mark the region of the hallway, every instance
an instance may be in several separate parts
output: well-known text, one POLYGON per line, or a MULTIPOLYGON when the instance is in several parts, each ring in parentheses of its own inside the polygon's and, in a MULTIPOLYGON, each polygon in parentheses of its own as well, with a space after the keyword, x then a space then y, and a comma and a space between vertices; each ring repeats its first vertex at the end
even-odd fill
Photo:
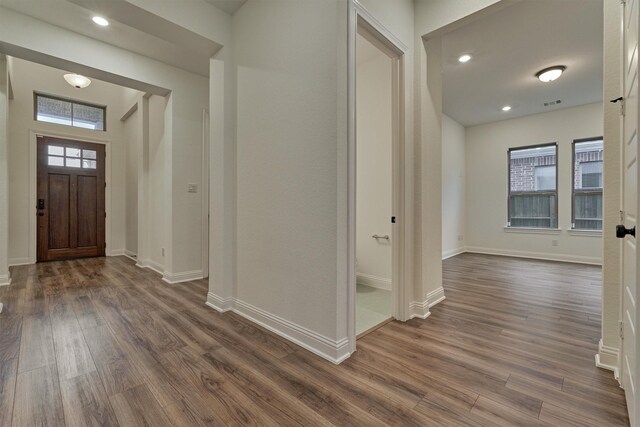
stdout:
POLYGON ((0 289, 0 299, 5 305, 0 317, 0 425, 79 425, 97 423, 105 425, 377 425, 628 425, 624 396, 610 372, 595 368, 600 316, 600 267, 470 254, 464 254, 444 261, 444 285, 447 299, 433 308, 429 319, 390 323, 359 340, 357 353, 337 367, 231 313, 219 314, 204 305, 208 286, 204 280, 169 286, 156 274, 137 267, 125 257, 86 259, 12 268, 13 285, 0 289))

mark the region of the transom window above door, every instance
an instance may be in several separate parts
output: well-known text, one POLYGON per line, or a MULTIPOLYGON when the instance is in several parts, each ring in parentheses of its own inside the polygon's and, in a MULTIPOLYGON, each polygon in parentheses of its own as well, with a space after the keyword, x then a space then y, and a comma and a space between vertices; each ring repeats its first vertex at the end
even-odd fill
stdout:
POLYGON ((47 148, 47 162, 49 166, 68 167, 73 168, 96 169, 97 165, 97 154, 95 150, 82 149, 78 148, 50 145, 47 148))
POLYGON ((34 119, 38 121, 100 131, 106 131, 106 107, 102 106, 89 104, 79 101, 66 99, 38 93, 34 93, 34 119))

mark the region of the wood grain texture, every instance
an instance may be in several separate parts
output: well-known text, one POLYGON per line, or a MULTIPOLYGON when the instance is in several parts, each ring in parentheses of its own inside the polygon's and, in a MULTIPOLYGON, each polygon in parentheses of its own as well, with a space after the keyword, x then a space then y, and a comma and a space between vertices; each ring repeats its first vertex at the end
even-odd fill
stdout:
POLYGON ((524 425, 589 426, 628 426, 624 395, 611 373, 593 366, 600 332, 600 268, 589 266, 480 255, 464 254, 444 261, 444 285, 447 299, 433 308, 428 320, 414 319, 406 323, 392 322, 359 339, 357 352, 337 367, 232 313, 220 314, 205 306, 207 281, 167 285, 155 273, 137 268, 131 260, 123 257, 72 260, 12 268, 13 284, 0 290, 5 307, 0 317, 0 425, 161 425, 190 426, 231 425, 369 426, 373 425, 466 426, 524 425))

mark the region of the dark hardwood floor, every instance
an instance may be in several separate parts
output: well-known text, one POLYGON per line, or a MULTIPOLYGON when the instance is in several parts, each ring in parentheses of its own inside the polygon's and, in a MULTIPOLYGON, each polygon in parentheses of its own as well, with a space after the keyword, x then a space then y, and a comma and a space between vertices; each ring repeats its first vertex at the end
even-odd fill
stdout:
POLYGON ((0 299, 5 305, 0 317, 0 426, 113 425, 127 426, 282 425, 434 425, 516 425, 628 426, 623 393, 611 373, 594 367, 600 325, 600 271, 598 267, 466 254, 444 261, 444 281, 447 299, 432 309, 429 319, 390 323, 358 340, 358 352, 337 367, 232 314, 219 314, 204 305, 207 289, 205 280, 169 286, 153 272, 139 269, 126 257, 64 261, 12 268, 13 285, 0 289, 0 299))

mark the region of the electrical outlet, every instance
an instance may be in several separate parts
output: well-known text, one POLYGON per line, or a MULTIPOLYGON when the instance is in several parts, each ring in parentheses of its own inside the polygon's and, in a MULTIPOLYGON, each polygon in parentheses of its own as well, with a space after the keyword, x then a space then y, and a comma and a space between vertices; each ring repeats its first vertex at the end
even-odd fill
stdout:
POLYGON ((458 235, 458 241, 463 241, 463 235, 458 235))
POLYGON ((188 193, 197 193, 197 184, 191 183, 189 183, 188 186, 188 193))
POLYGON ((559 245, 559 241, 554 239, 553 241, 552 239, 552 246, 557 246, 559 245))

